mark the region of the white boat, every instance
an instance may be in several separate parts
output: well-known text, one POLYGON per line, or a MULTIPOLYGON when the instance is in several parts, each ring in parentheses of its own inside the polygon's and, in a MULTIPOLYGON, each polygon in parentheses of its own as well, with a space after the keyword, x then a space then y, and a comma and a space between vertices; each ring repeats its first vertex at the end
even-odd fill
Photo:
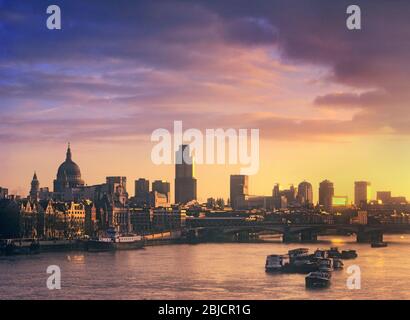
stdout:
POLYGON ((112 237, 101 237, 97 239, 93 240, 87 240, 87 247, 88 251, 98 252, 99 251, 127 250, 135 249, 139 249, 143 248, 144 244, 144 240, 143 240, 142 236, 137 235, 128 235, 116 235, 112 237))
POLYGON ((265 270, 267 272, 277 272, 281 271, 283 267, 289 265, 289 256, 287 255, 268 255, 266 259, 265 270))

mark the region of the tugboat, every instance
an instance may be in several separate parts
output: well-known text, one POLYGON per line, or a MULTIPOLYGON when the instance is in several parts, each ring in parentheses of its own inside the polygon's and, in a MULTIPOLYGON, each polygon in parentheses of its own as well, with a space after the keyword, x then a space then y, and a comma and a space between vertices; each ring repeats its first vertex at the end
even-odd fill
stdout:
POLYGON ((282 271, 283 268, 288 266, 290 262, 289 257, 288 255, 268 255, 266 259, 265 270, 267 272, 277 272, 282 271))
POLYGON ((341 253, 341 258, 344 259, 353 259, 357 258, 358 255, 357 254, 355 250, 343 250, 341 253))
POLYGON ((311 272, 306 276, 305 281, 306 288, 310 288, 314 289, 319 288, 325 288, 329 286, 330 284, 330 273, 326 272, 311 272))
POLYGON ((372 242, 371 245, 372 248, 378 248, 387 247, 387 242, 372 242))
POLYGON ((111 230, 107 231, 108 237, 101 237, 97 239, 92 239, 87 241, 86 246, 87 250, 91 252, 113 251, 116 250, 125 250, 140 249, 144 247, 144 241, 142 236, 131 234, 122 235, 118 235, 115 231, 111 230))

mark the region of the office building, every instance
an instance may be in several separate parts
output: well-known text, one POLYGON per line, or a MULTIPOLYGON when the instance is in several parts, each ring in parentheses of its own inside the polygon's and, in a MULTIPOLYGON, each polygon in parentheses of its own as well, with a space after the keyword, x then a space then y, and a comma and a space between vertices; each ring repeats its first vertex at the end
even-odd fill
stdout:
POLYGON ((179 203, 184 204, 197 199, 197 181, 194 176, 194 160, 190 153, 189 145, 181 145, 179 149, 176 153, 175 178, 175 203, 179 203))
POLYGON ((299 204, 304 205, 313 204, 313 188, 311 184, 311 183, 304 181, 298 185, 297 198, 297 200, 299 204))
POLYGON ((231 206, 233 209, 237 209, 239 204, 240 201, 241 203, 244 199, 249 193, 249 177, 245 175, 231 175, 230 178, 230 202, 231 206))
POLYGON ((355 182, 354 203, 357 207, 358 206, 366 205, 371 199, 371 183, 367 181, 357 181, 355 182))
POLYGON ((323 206, 323 207, 326 211, 330 211, 332 208, 332 199, 334 195, 334 186, 332 182, 328 180, 325 180, 320 183, 319 188, 319 205, 323 206))

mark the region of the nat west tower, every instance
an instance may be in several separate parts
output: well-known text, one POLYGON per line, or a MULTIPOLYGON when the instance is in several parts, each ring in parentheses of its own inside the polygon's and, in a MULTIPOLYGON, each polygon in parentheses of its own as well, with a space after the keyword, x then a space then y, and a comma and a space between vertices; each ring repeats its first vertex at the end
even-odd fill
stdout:
POLYGON ((197 199, 197 181, 194 177, 194 161, 190 154, 189 145, 181 145, 179 149, 176 153, 175 190, 175 203, 184 203, 184 204, 197 199))

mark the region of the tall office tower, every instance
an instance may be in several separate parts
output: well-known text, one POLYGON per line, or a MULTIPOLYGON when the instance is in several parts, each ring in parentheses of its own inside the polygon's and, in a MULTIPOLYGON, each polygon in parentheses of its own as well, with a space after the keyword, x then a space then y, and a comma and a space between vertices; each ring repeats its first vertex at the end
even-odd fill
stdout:
POLYGON ((377 200, 381 201, 383 203, 381 204, 386 204, 390 203, 392 199, 391 192, 392 191, 378 191, 377 194, 377 200))
POLYGON ((136 201, 138 205, 148 205, 149 201, 149 191, 150 193, 149 186, 149 180, 143 178, 139 178, 141 179, 135 180, 135 201, 136 201))
POLYGON ((191 157, 190 152, 189 145, 181 145, 179 149, 176 153, 175 178, 175 203, 186 203, 197 199, 197 181, 194 176, 194 159, 191 157))
POLYGON ((333 183, 328 180, 325 180, 320 183, 319 188, 319 205, 323 206, 325 210, 330 211, 332 208, 332 199, 334 195, 334 187, 333 183))
POLYGON ((241 202, 245 197, 245 196, 249 194, 249 177, 246 175, 231 175, 230 178, 230 203, 232 208, 234 209, 238 208, 238 202, 241 202))
POLYGON ((371 183, 367 181, 356 181, 355 184, 355 198, 354 202, 356 206, 361 206, 359 205, 367 204, 371 199, 371 183))
POLYGON ((275 209, 279 209, 282 208, 282 203, 281 205, 282 198, 281 200, 282 194, 280 190, 280 186, 277 182, 277 184, 275 184, 273 189, 272 192, 273 206, 275 209))
POLYGON ((313 204, 313 188, 310 182, 302 181, 298 186, 297 201, 302 205, 313 204))
POLYGON ((37 177, 36 173, 34 173, 33 178, 31 182, 30 196, 29 194, 29 196, 32 201, 38 201, 39 199, 40 185, 38 180, 37 177))

